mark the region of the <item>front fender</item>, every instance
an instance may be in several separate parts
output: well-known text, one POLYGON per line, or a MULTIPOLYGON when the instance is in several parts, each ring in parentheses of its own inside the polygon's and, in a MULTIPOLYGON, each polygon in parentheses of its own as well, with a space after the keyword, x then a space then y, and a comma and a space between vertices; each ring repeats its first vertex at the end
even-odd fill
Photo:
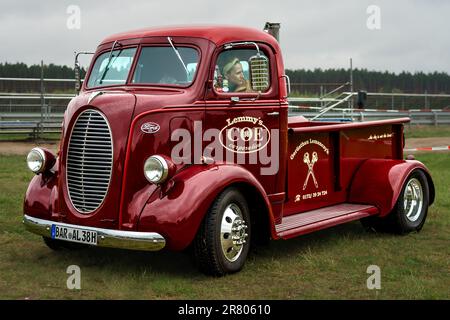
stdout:
POLYGON ((150 197, 141 213, 137 230, 157 232, 164 236, 167 241, 167 247, 172 250, 181 250, 185 248, 192 242, 203 219, 217 196, 227 187, 235 183, 248 185, 256 189, 263 198, 273 224, 273 217, 269 200, 263 188, 254 176, 247 170, 237 165, 231 164, 214 164, 210 165, 194 165, 182 170, 163 186, 157 189, 150 197))
POLYGON ((434 185, 430 174, 428 170, 421 162, 413 160, 370 159, 363 163, 357 171, 352 181, 349 196, 349 203, 361 203, 374 205, 380 210, 380 217, 386 216, 392 211, 397 201, 403 186, 407 178, 412 171, 416 169, 423 170, 427 178, 429 187, 429 205, 433 204, 435 192, 434 185))
POLYGON ((57 181, 58 179, 57 174, 52 174, 46 172, 34 176, 29 185, 25 195, 23 208, 24 214, 26 214, 38 218, 47 220, 51 219, 52 213, 57 211, 58 192, 57 185, 57 181))

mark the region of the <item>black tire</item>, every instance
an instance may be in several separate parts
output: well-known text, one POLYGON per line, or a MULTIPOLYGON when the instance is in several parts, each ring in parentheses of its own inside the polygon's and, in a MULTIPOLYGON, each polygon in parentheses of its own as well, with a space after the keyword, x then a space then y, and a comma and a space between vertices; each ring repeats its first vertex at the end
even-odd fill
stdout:
POLYGON ((371 217, 361 219, 361 223, 366 229, 381 232, 388 232, 400 234, 404 234, 421 230, 425 222, 427 216, 429 203, 429 188, 426 176, 425 175, 422 170, 416 169, 407 178, 394 208, 392 212, 385 218, 371 217), (405 204, 405 196, 406 194, 410 195, 413 188, 416 192, 421 191, 421 204, 416 211, 412 210, 412 213, 406 211, 405 204), (405 192, 407 188, 409 188, 407 192, 405 192), (415 212, 417 214, 412 215, 415 212), (410 214, 408 218, 408 213, 410 214))
POLYGON ((385 221, 388 219, 386 218, 380 218, 376 216, 371 216, 364 218, 360 219, 360 221, 364 229, 368 232, 388 232, 385 221))
POLYGON ((77 243, 65 241, 53 239, 47 237, 43 237, 44 243, 51 249, 55 251, 66 250, 77 250, 84 249, 88 246, 78 243, 77 243))
POLYGON ((207 275, 220 276, 241 270, 244 265, 246 259, 250 248, 251 230, 250 212, 246 201, 242 194, 235 188, 230 187, 222 192, 215 200, 204 219, 199 229, 193 244, 195 261, 200 270, 207 275), (238 229, 234 234, 239 237, 239 241, 243 241, 243 245, 235 244, 232 240, 233 245, 227 244, 232 235, 227 233, 221 234, 221 228, 232 225, 238 229), (241 217, 230 221, 231 216, 241 217), (222 246, 222 240, 226 242, 222 246), (243 221, 244 224, 239 225, 243 221))

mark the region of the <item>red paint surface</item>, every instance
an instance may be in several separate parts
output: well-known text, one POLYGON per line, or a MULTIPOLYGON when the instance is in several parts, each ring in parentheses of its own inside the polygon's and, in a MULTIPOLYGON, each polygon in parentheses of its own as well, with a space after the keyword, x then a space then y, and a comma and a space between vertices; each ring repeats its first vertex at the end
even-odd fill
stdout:
MULTIPOLYGON (((152 45, 167 45, 167 36, 171 36, 176 44, 196 47, 201 56, 195 80, 188 88, 173 88, 154 85, 134 85, 130 83, 88 90, 84 86, 78 96, 70 102, 66 112, 57 172, 53 175, 44 174, 34 177, 29 186, 24 203, 24 212, 35 217, 74 224, 104 228, 158 232, 166 238, 168 248, 182 250, 192 241, 204 216, 219 193, 232 184, 256 190, 267 209, 272 237, 280 237, 275 226, 283 223, 283 218, 328 206, 350 203, 368 204, 372 209, 353 213, 339 219, 318 220, 312 227, 292 232, 288 237, 317 230, 379 212, 386 214, 395 202, 408 173, 415 168, 426 170, 422 163, 402 161, 402 125, 409 119, 402 119, 362 123, 339 124, 307 121, 304 117, 287 118, 286 85, 283 79, 284 67, 278 43, 268 34, 254 29, 216 26, 212 27, 178 27, 130 32, 109 37, 100 44, 94 57, 110 49, 113 41, 117 40, 125 47, 138 47, 152 45), (258 118, 268 130, 279 130, 278 137, 273 136, 266 148, 270 148, 273 143, 279 144, 279 172, 275 175, 261 175, 259 164, 233 164, 220 160, 213 164, 176 165, 176 173, 160 186, 150 185, 143 175, 143 164, 149 156, 157 154, 170 157, 172 149, 178 142, 170 141, 171 134, 176 129, 183 128, 193 136, 197 123, 202 123, 201 133, 210 128, 223 129, 231 119, 243 116, 258 118), (71 131, 78 115, 90 107, 104 114, 110 124, 113 140, 113 172, 107 196, 100 208, 88 215, 78 213, 70 203, 66 182, 66 155, 71 131), (223 44, 238 41, 257 41, 270 60, 272 87, 255 101, 243 100, 233 104, 229 99, 236 94, 213 92, 209 84, 213 76, 215 61, 223 44), (303 161, 307 152, 309 162, 316 153, 317 159, 312 167, 317 187, 311 175, 303 190, 310 167, 303 161), (159 123, 159 131, 152 134, 142 132, 140 128, 146 122, 159 123), (104 93, 88 103, 91 92, 100 90, 104 93), (310 142, 298 148, 305 140, 310 142)), ((256 94, 245 94, 241 97, 254 98, 256 94)))

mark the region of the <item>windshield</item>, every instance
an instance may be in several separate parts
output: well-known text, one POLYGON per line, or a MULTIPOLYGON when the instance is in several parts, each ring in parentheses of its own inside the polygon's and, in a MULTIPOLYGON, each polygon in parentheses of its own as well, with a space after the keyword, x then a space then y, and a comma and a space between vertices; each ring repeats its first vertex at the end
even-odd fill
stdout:
POLYGON ((136 66, 132 80, 132 83, 149 84, 158 84, 173 85, 188 86, 193 80, 197 69, 198 59, 198 53, 195 49, 187 47, 177 47, 180 57, 178 57, 176 52, 172 47, 166 46, 168 47, 146 47, 142 48, 140 56, 136 66))
POLYGON ((103 86, 121 84, 125 84, 128 76, 129 71, 133 63, 134 56, 137 48, 129 48, 127 49, 113 50, 110 60, 110 51, 103 53, 97 58, 89 78, 88 83, 88 88, 103 86))

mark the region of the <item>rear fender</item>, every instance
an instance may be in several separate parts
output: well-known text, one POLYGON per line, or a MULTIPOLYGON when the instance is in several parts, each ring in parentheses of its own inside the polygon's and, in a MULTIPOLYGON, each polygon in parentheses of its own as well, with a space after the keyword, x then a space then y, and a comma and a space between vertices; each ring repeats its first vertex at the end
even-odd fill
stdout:
POLYGON ((166 183, 155 190, 146 203, 140 215, 138 226, 138 231, 148 231, 157 232, 164 236, 167 242, 167 247, 172 250, 181 250, 185 248, 192 242, 203 219, 217 196, 226 188, 232 185, 255 189, 260 195, 269 214, 270 224, 274 225, 270 202, 262 186, 250 172, 240 166, 233 164, 213 164, 209 165, 193 165, 182 170, 166 183))
POLYGON ((413 170, 418 169, 422 170, 425 174, 427 178, 429 187, 429 206, 434 202, 435 192, 434 185, 430 174, 428 170, 421 162, 413 160, 370 159, 362 164, 356 173, 351 184, 349 198, 349 203, 361 203, 375 205, 379 210, 379 216, 382 217, 390 213, 393 209, 397 201, 404 184, 407 178, 413 170))

